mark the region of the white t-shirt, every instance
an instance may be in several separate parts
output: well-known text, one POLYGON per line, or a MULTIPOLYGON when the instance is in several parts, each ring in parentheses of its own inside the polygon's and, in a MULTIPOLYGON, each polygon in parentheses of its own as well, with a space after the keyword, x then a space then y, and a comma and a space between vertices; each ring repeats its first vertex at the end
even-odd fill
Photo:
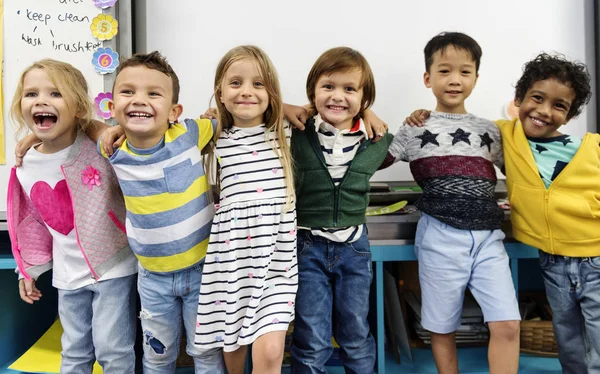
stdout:
MULTIPOLYGON (((17 176, 25 192, 30 198, 40 214, 53 238, 53 286, 59 289, 72 290, 94 283, 91 272, 78 245, 73 216, 73 207, 69 191, 60 166, 65 163, 70 147, 63 150, 53 154, 43 154, 32 148, 24 155, 23 166, 17 169, 17 176)), ((137 261, 133 253, 102 276, 100 280, 104 280, 126 276, 137 273, 137 261)))

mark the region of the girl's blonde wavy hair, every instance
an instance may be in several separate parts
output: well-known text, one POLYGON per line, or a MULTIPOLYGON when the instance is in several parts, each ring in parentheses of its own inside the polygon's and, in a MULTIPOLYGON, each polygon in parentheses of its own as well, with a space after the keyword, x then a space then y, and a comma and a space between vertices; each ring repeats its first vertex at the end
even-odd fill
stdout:
POLYGON ((17 130, 15 133, 16 140, 28 128, 22 113, 21 100, 24 93, 24 89, 23 85, 26 74, 35 69, 40 69, 46 72, 49 78, 56 87, 64 99, 68 107, 73 110, 78 121, 75 121, 78 130, 85 131, 88 127, 93 126, 92 117, 92 104, 88 94, 88 86, 85 78, 81 72, 73 66, 64 62, 51 59, 44 59, 34 63, 23 71, 19 79, 12 102, 10 112, 10 117, 17 126, 17 130))
MULTIPOLYGON (((276 154, 280 157, 283 168, 286 187, 287 202, 286 209, 290 208, 292 203, 295 199, 295 193, 292 167, 293 163, 290 148, 287 141, 283 121, 283 105, 279 83, 276 71, 269 57, 259 47, 248 45, 236 47, 227 52, 220 61, 215 74, 213 99, 221 97, 224 76, 233 63, 246 59, 256 62, 265 87, 269 97, 269 104, 264 114, 263 120, 267 129, 266 140, 273 139, 271 145, 276 154)), ((216 160, 214 155, 216 143, 223 130, 230 129, 234 124, 233 116, 227 110, 221 100, 216 99, 218 126, 213 138, 207 147, 206 170, 209 175, 216 170, 214 178, 218 191, 220 191, 220 169, 214 165, 216 160)))

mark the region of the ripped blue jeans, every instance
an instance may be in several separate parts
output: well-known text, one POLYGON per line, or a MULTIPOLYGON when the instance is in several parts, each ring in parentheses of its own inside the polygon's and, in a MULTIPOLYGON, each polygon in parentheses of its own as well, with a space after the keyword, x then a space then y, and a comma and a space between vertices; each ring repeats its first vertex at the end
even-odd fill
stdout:
POLYGON ((191 268, 169 273, 156 273, 150 272, 140 266, 138 268, 138 290, 140 297, 142 309, 140 315, 143 338, 143 374, 170 374, 175 373, 176 361, 179 351, 182 331, 182 319, 187 339, 186 352, 194 358, 195 374, 222 374, 226 373, 221 349, 202 350, 194 345, 199 293, 204 260, 191 268))

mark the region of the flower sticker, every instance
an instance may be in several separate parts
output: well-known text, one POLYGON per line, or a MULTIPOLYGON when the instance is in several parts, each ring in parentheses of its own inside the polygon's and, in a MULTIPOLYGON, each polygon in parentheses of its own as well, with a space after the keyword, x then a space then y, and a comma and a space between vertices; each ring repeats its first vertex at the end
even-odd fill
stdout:
POLYGON ((101 184, 99 171, 90 165, 88 165, 87 168, 82 171, 82 183, 87 186, 88 190, 92 190, 93 186, 100 186, 101 184))
POLYGON ((111 73, 118 67, 119 63, 119 57, 118 53, 110 48, 100 48, 93 53, 92 63, 96 71, 102 74, 111 73))
POLYGON ((96 112, 100 117, 104 119, 108 119, 112 117, 109 107, 109 102, 112 102, 113 97, 111 92, 100 92, 94 100, 96 112))
POLYGON ((108 8, 112 6, 116 3, 117 0, 93 0, 94 5, 99 8, 104 9, 108 8))
POLYGON ((90 28, 94 37, 95 37, 101 41, 108 40, 112 39, 118 32, 118 22, 110 15, 106 14, 98 14, 92 21, 90 28))

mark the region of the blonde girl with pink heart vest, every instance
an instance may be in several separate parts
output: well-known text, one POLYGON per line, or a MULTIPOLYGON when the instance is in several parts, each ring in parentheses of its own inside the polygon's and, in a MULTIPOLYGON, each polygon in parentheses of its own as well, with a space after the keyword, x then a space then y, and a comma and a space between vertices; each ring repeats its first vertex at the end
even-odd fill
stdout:
POLYGON ((64 62, 48 59, 37 62, 25 69, 19 80, 11 108, 11 117, 18 126, 17 136, 26 129, 41 141, 24 155, 21 167, 12 169, 8 187, 7 218, 13 253, 19 272, 19 290, 22 300, 31 304, 42 300, 42 293, 34 283, 45 272, 52 269, 52 284, 58 291, 58 312, 63 328, 61 373, 91 373, 93 364, 97 360, 106 374, 130 374, 134 372, 135 361, 134 346, 136 329, 135 308, 135 287, 137 262, 128 245, 124 227, 125 208, 122 194, 112 167, 96 150, 96 143, 89 138, 86 132, 95 138, 106 125, 92 120, 92 107, 85 78, 79 70, 64 62))

